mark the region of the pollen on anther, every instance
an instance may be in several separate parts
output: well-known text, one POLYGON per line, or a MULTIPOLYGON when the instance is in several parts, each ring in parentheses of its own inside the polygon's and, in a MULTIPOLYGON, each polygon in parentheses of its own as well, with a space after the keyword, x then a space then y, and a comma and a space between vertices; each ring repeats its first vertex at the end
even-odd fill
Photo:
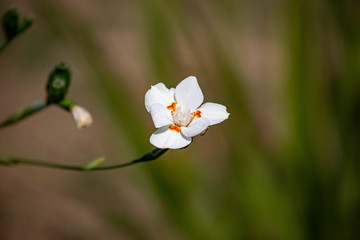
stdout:
POLYGON ((177 103, 176 102, 172 102, 168 107, 167 105, 167 109, 171 111, 172 112, 174 112, 175 111, 177 107, 177 103))
POLYGON ((170 125, 169 128, 169 130, 172 130, 177 132, 180 133, 181 131, 180 127, 179 127, 175 125, 170 125))
POLYGON ((200 110, 196 110, 193 114, 193 116, 198 118, 203 117, 201 115, 201 111, 200 110))

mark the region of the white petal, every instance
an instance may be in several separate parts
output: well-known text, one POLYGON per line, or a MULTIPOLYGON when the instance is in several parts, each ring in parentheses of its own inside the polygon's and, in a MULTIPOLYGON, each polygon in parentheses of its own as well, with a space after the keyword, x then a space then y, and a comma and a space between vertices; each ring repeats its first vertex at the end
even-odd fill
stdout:
POLYGON ((193 137, 198 135, 208 128, 208 127, 210 124, 209 120, 208 119, 204 117, 199 117, 201 118, 194 118, 193 120, 188 127, 181 127, 181 131, 184 135, 185 136, 189 137, 193 137))
POLYGON ((159 103, 165 105, 163 106, 167 106, 169 105, 173 102, 175 102, 174 95, 174 91, 169 89, 162 83, 158 83, 150 88, 145 95, 145 106, 148 112, 150 112, 150 108, 152 104, 159 103))
POLYGON ((198 108, 202 103, 204 99, 203 93, 202 92, 197 81, 196 77, 192 76, 190 76, 178 84, 175 90, 175 98, 178 105, 182 106, 191 110, 192 111, 198 108))
POLYGON ((92 124, 93 120, 91 114, 85 109, 84 108, 77 105, 74 105, 71 110, 72 113, 75 121, 77 125, 77 128, 81 128, 90 126, 92 124))
POLYGON ((174 98, 175 91, 175 88, 170 88, 170 92, 174 98))
POLYGON ((228 118, 230 114, 226 111, 226 107, 220 104, 208 102, 206 103, 204 103, 198 110, 202 111, 201 112, 201 115, 209 120, 211 125, 217 124, 227 119, 229 119, 228 118))
POLYGON ((150 113, 152 117, 155 127, 158 128, 162 127, 166 125, 167 126, 174 123, 172 121, 171 111, 166 108, 167 107, 163 105, 158 103, 154 103, 156 104, 152 104, 150 108, 150 113))
POLYGON ((191 143, 192 139, 188 137, 183 136, 182 134, 172 130, 169 130, 169 126, 164 126, 155 131, 150 138, 150 143, 157 147, 158 148, 162 148, 177 149, 185 147, 191 143))

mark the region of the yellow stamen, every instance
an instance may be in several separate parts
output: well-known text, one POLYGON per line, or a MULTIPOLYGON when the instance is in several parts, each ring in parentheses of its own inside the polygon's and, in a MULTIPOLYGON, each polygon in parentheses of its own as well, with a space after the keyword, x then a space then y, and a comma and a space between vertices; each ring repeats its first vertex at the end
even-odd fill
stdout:
POLYGON ((172 102, 168 107, 167 105, 167 109, 171 111, 172 112, 174 112, 175 111, 177 107, 177 103, 176 102, 172 102))
POLYGON ((203 117, 201 115, 201 111, 200 110, 196 110, 193 114, 193 116, 198 118, 203 117))
POLYGON ((169 130, 172 130, 177 132, 180 133, 181 131, 180 127, 179 127, 175 125, 170 125, 169 128, 169 130))

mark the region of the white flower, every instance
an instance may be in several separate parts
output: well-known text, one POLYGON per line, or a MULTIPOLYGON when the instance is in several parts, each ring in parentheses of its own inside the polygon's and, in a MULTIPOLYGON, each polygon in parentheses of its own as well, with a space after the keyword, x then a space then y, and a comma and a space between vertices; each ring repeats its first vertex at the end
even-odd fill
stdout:
POLYGON ((227 119, 229 116, 225 106, 215 103, 205 103, 202 105, 204 98, 201 90, 198 84, 196 77, 190 76, 178 84, 176 88, 168 89, 163 83, 159 83, 152 87, 147 92, 145 96, 145 107, 152 117, 154 124, 157 129, 150 138, 150 143, 159 148, 166 148, 175 149, 182 148, 188 145, 192 142, 192 137, 196 136, 205 132, 210 125, 217 124, 227 119))
POLYGON ((71 110, 72 113, 75 121, 77 125, 77 128, 87 127, 91 125, 93 121, 92 117, 88 111, 82 107, 78 106, 79 105, 74 105, 71 110))

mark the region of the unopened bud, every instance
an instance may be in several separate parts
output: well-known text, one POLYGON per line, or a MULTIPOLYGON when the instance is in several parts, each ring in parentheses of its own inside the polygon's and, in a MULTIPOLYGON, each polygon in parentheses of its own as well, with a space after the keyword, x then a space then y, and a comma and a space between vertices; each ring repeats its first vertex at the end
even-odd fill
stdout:
POLYGON ((26 17, 20 20, 19 19, 19 14, 17 9, 13 8, 6 11, 2 19, 2 26, 4 30, 6 38, 8 41, 10 40, 28 28, 32 23, 32 19, 26 17))
POLYGON ((47 94, 48 94, 47 99, 50 102, 58 102, 62 101, 65 97, 68 91, 69 85, 70 85, 71 75, 70 71, 66 66, 64 63, 60 63, 50 72, 46 88, 47 94))
POLYGON ((72 113, 75 121, 79 129, 85 127, 87 127, 91 125, 93 121, 91 114, 85 109, 84 108, 77 105, 74 105, 71 110, 72 113))
POLYGON ((19 18, 17 9, 10 9, 3 15, 2 24, 3 28, 7 39, 10 40, 17 35, 18 22, 18 18, 19 18))

